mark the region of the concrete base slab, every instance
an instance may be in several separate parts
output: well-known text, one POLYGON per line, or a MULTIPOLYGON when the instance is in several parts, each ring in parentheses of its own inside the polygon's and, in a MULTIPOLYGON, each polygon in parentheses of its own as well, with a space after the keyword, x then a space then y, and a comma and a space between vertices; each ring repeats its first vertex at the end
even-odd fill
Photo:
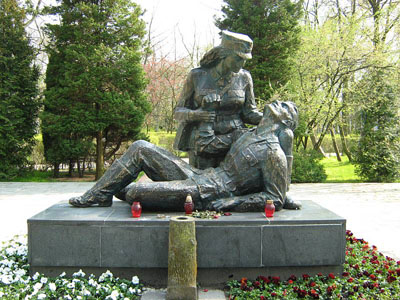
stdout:
MULTIPOLYGON (((244 276, 251 278, 261 275, 288 277, 293 274, 341 273, 345 255, 345 238, 346 220, 311 201, 302 201, 303 209, 298 211, 284 210, 276 213, 274 218, 268 219, 261 213, 235 213, 231 216, 223 216, 218 219, 196 219, 196 230, 198 266, 198 283, 204 287, 221 287, 227 280, 238 279, 244 276)), ((73 208, 63 201, 28 219, 28 256, 32 273, 37 271, 54 277, 64 271, 72 273, 81 268, 87 273, 100 274, 108 269, 118 276, 127 278, 137 274, 144 283, 150 286, 166 286, 167 281, 169 217, 184 213, 170 213, 164 218, 159 218, 157 213, 143 213, 140 218, 132 218, 129 205, 121 201, 116 201, 111 208, 96 207, 84 208, 73 208)))

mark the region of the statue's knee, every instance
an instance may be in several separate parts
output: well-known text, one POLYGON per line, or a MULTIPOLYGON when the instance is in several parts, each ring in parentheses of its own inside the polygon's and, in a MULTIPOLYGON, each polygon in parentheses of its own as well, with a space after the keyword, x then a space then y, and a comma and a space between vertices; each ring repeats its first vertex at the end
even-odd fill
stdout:
POLYGON ((128 152, 132 153, 133 152, 140 151, 141 149, 145 149, 150 147, 152 144, 146 141, 142 140, 138 140, 131 144, 127 151, 128 152))

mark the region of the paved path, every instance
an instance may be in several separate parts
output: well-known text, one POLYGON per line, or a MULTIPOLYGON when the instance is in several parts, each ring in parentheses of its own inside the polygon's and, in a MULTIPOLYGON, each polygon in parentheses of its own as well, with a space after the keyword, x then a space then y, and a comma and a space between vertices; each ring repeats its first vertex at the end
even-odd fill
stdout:
MULTIPOLYGON (((366 239, 372 245, 376 245, 380 251, 400 261, 400 240, 398 236, 400 232, 400 183, 345 183, 343 184, 292 184, 290 193, 300 200, 312 200, 329 209, 347 219, 347 228, 353 231, 357 237, 366 239)), ((1 213, 0 224, 0 240, 6 240, 17 234, 27 234, 26 219, 59 201, 81 194, 92 186, 94 182, 29 183, 10 183, 0 182, 0 209, 1 213)))

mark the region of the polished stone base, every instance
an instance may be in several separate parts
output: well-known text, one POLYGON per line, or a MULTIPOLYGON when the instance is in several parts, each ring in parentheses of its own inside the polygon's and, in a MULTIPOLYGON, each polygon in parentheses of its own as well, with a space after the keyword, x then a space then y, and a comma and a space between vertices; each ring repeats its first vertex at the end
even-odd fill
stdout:
MULTIPOLYGON (((198 267, 198 281, 201 286, 219 287, 229 280, 243 277, 254 278, 260 275, 281 276, 284 280, 292 274, 297 275, 323 273, 341 273, 345 255, 345 230, 346 220, 311 201, 302 201, 303 209, 298 211, 284 210, 276 213, 274 218, 268 219, 261 213, 235 213, 231 216, 222 216, 218 219, 196 219, 196 228, 198 267)), ((64 271, 71 273, 80 269, 90 273, 99 274, 109 269, 117 276, 126 277, 137 275, 148 285, 157 287, 166 286, 167 281, 169 216, 180 215, 184 213, 167 213, 165 218, 158 218, 156 213, 143 213, 139 219, 131 218, 129 205, 118 200, 109 208, 94 207, 86 208, 73 208, 64 201, 52 206, 28 220, 28 232, 29 260, 31 273, 38 271, 53 277, 64 271)))

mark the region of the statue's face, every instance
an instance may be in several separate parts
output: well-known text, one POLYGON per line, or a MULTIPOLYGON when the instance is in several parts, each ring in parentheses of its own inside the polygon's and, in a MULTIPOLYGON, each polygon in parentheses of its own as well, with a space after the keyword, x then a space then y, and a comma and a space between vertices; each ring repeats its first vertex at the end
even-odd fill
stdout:
POLYGON ((245 64, 245 59, 233 53, 232 54, 226 57, 224 62, 225 66, 233 72, 236 73, 240 71, 243 67, 245 64))
POLYGON ((266 117, 273 117, 276 121, 281 122, 288 120, 293 120, 293 118, 297 117, 297 109, 293 103, 289 102, 274 101, 266 106, 266 117))

